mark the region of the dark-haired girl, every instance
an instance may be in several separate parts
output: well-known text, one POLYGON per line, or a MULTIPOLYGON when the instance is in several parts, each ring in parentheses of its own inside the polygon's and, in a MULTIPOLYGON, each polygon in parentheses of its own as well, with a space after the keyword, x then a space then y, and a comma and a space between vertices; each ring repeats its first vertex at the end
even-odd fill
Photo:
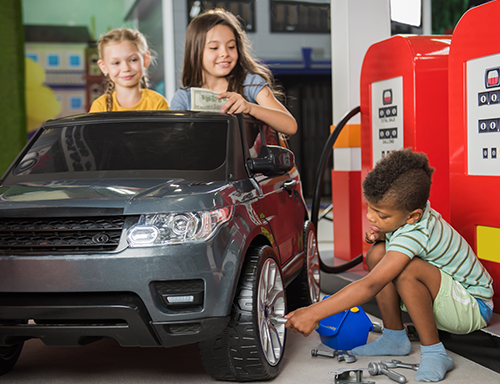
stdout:
POLYGON ((183 87, 176 92, 171 101, 171 110, 191 110, 191 87, 205 88, 219 93, 218 97, 228 99, 220 111, 228 114, 244 113, 249 114, 269 125, 279 132, 289 135, 295 134, 297 128, 297 124, 294 118, 286 108, 276 98, 277 92, 272 89, 272 75, 268 68, 258 63, 250 54, 247 36, 237 19, 232 13, 219 9, 215 9, 200 15, 193 19, 187 28, 182 81, 183 87))

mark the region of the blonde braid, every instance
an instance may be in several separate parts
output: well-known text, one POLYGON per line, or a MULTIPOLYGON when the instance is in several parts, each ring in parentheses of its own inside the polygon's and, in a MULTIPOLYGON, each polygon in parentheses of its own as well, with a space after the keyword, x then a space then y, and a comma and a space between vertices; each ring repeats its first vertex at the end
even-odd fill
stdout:
POLYGON ((107 80, 106 99, 106 106, 107 106, 106 110, 108 111, 112 111, 113 107, 113 100, 112 95, 115 89, 115 83, 109 79, 109 75, 107 74, 106 76, 107 80))

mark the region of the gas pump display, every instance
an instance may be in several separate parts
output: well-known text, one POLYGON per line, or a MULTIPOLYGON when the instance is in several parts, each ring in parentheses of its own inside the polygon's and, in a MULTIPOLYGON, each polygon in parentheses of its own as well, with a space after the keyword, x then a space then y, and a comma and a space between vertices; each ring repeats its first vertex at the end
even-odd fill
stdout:
POLYGON ((371 110, 372 122, 372 145, 373 149, 372 154, 373 157, 372 164, 374 164, 392 150, 402 149, 404 145, 403 134, 403 102, 402 98, 403 92, 403 78, 400 76, 395 78, 372 83, 371 89, 372 111, 371 110))
POLYGON ((500 147, 500 76, 500 54, 471 60, 467 62, 467 136, 467 163, 469 175, 479 175, 500 176, 500 159, 497 152, 500 147))
POLYGON ((449 120, 450 124, 449 137, 450 163, 450 223, 470 244, 485 267, 493 278, 495 312, 500 313, 500 253, 498 249, 498 239, 500 239, 500 207, 495 194, 500 188, 500 158, 498 152, 500 146, 500 35, 491 32, 491 23, 485 22, 500 15, 500 1, 493 1, 470 9, 461 19, 454 30, 449 57, 449 120))

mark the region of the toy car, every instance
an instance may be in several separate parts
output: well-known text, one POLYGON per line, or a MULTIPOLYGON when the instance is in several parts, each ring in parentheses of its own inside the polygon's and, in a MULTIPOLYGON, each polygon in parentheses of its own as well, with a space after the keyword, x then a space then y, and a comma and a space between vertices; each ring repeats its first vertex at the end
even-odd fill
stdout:
POLYGON ((293 309, 318 301, 320 286, 319 258, 315 229, 309 220, 293 155, 274 130, 249 116, 199 112, 144 111, 88 114, 49 121, 40 128, 0 180, 0 375, 12 369, 26 340, 37 337, 50 346, 82 346, 103 338, 114 338, 121 346, 170 347, 197 342, 203 363, 211 377, 222 380, 249 381, 270 379, 278 374, 285 347, 286 333, 284 323, 273 321, 293 309))

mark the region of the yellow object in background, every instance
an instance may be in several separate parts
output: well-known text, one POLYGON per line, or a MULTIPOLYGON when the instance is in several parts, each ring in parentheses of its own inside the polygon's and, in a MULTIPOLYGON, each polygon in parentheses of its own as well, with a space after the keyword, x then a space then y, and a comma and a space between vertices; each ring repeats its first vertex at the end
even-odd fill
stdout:
POLYGON ((29 133, 35 129, 48 119, 56 117, 61 111, 61 103, 59 102, 50 88, 44 85, 45 77, 45 72, 43 68, 32 60, 26 57, 25 62, 25 68, 26 76, 25 80, 26 84, 26 103, 27 125, 27 132, 29 133))
POLYGON ((491 227, 483 226, 477 226, 477 256, 481 259, 496 262, 500 262, 500 252, 498 246, 498 239, 500 239, 500 228, 491 227))

